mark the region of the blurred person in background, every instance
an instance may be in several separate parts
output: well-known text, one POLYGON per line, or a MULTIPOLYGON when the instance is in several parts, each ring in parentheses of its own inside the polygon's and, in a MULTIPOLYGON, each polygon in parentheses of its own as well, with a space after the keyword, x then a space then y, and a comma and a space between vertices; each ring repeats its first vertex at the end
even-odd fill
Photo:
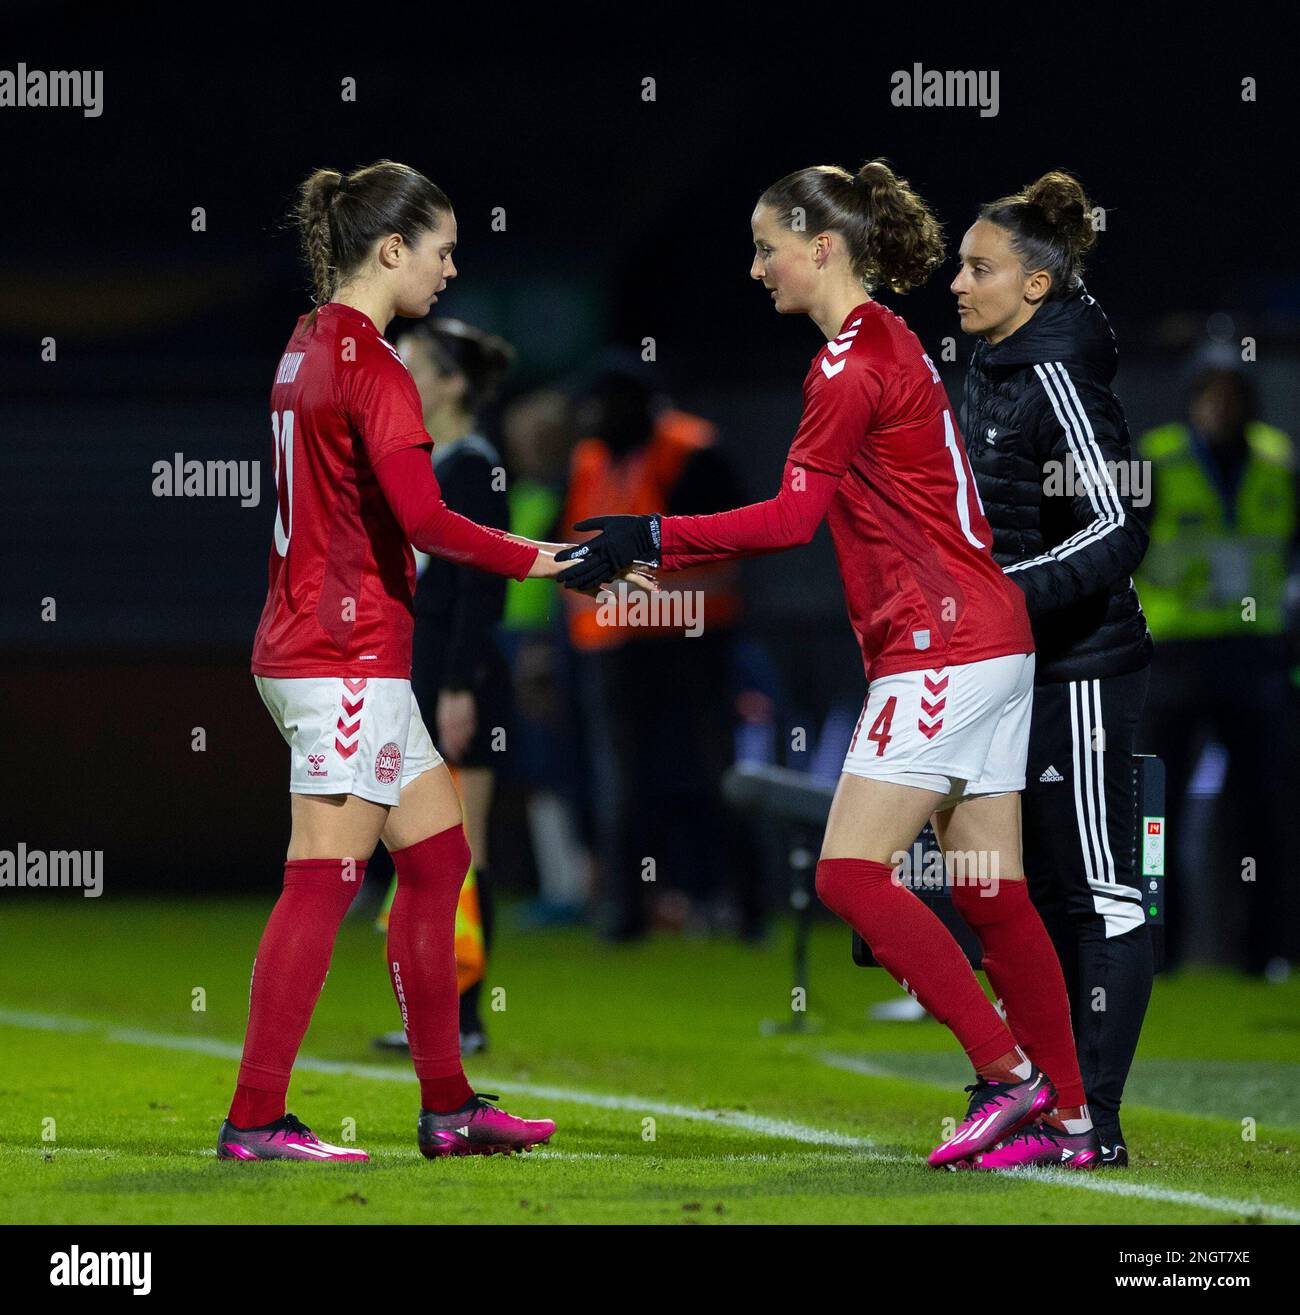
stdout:
POLYGON ((1154 428, 1139 438, 1139 454, 1151 463, 1150 550, 1135 577, 1157 649, 1145 733, 1167 765, 1167 828, 1180 857, 1168 903, 1170 957, 1177 960, 1185 951, 1186 903, 1195 893, 1216 908, 1221 950, 1248 973, 1283 977, 1297 954, 1296 868, 1287 822, 1297 778, 1294 703, 1287 676, 1296 659, 1294 610, 1288 626, 1288 576, 1294 581, 1297 562, 1297 476, 1294 444, 1288 434, 1260 420, 1254 388, 1238 349, 1223 343, 1200 349, 1189 368, 1185 419, 1154 428), (1186 851, 1187 791, 1197 763, 1211 735, 1227 750, 1228 766, 1220 801, 1221 880, 1215 877, 1216 858, 1186 851))
POLYGON ((1137 862, 1137 801, 1132 755, 1148 684, 1152 642, 1131 576, 1147 547, 1147 531, 1134 513, 1133 450, 1123 409, 1110 387, 1118 364, 1115 337, 1101 309, 1082 283, 1082 257, 1095 243, 1090 203, 1076 178, 1054 170, 1022 191, 984 205, 962 240, 958 273, 952 282, 963 331, 978 338, 967 372, 959 422, 993 540, 994 559, 1024 592, 1038 653, 1023 808, 1024 857, 1030 895, 1052 937, 1067 985, 1082 1077, 1101 1145, 1100 1164, 1125 1168, 1129 1158, 1118 1116, 1152 989, 1154 963, 1137 862))
MULTIPOLYGON (((579 922, 584 918, 592 887, 592 854, 580 838, 576 802, 583 786, 574 720, 568 715, 565 673, 568 659, 563 609, 552 588, 535 589, 528 580, 508 582, 501 638, 514 680, 515 710, 510 753, 503 768, 509 785, 522 792, 540 896, 525 918, 542 924, 579 922)), ((508 469, 510 529, 523 537, 558 538, 566 491, 568 465, 576 434, 573 400, 560 389, 543 389, 517 398, 505 408, 502 423, 508 469)))
MULTIPOLYGON (((492 804, 495 770, 506 746, 512 709, 510 671, 496 640, 506 598, 506 580, 447 559, 418 555, 412 683, 418 702, 435 710, 437 743, 449 764, 461 799, 472 860, 457 907, 456 947, 462 1055, 485 1051, 487 1040, 480 1002, 495 925, 493 888, 489 874, 488 820, 492 804)), ((447 507, 479 524, 503 531, 511 529, 504 471, 498 451, 481 433, 480 417, 510 368, 515 352, 505 341, 453 318, 432 318, 408 326, 396 344, 419 392, 426 431, 436 441, 431 461, 447 507)), ((378 1039, 383 1048, 406 1048, 405 1033, 398 1029, 378 1039)), ((383 928, 395 882, 379 922, 383 928)))
MULTIPOLYGON (((685 602, 699 607, 699 634, 690 625, 610 623, 599 602, 567 591, 569 637, 574 653, 579 722, 587 751, 589 817, 601 883, 600 932, 611 940, 635 940, 650 928, 649 898, 653 893, 656 916, 669 927, 709 927, 719 922, 718 892, 731 889, 737 850, 745 841, 721 794, 721 777, 734 758, 734 720, 730 695, 732 642, 741 607, 737 566, 724 562, 690 571, 673 582, 685 602)), ((603 512, 701 514, 734 505, 738 492, 732 469, 718 449, 712 423, 673 407, 660 392, 656 371, 633 352, 611 349, 598 358, 578 389, 578 431, 582 436, 573 450, 561 538, 582 539, 573 523, 603 512)))

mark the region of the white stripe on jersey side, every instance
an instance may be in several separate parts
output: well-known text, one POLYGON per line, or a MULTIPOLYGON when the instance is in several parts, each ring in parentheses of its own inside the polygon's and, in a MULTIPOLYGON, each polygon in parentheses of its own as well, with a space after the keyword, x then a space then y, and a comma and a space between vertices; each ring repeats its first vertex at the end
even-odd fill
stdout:
POLYGON ((968 493, 968 485, 965 469, 964 450, 958 440, 958 436, 949 408, 944 407, 945 446, 949 450, 953 466, 957 489, 956 503, 959 519, 959 525, 967 541, 977 548, 986 547, 972 530, 969 508, 968 493))
POLYGON ((1122 526, 1125 520, 1123 505, 1105 466, 1104 459, 1085 411, 1067 371, 1061 362, 1050 362, 1034 367, 1065 434, 1071 454, 1088 479, 1088 498, 1097 519, 1041 556, 1014 564, 1004 569, 1009 572, 1064 559, 1122 526), (1097 497, 1099 487, 1106 504, 1105 508, 1099 505, 1097 497))

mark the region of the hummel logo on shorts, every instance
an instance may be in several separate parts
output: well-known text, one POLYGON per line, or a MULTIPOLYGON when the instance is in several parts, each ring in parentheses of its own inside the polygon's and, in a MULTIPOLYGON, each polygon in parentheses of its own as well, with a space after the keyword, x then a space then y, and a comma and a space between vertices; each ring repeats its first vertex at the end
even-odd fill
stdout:
POLYGON ((1063 781, 1064 777, 1060 774, 1054 766, 1050 764, 1039 777, 1040 782, 1045 783, 1051 783, 1063 781))

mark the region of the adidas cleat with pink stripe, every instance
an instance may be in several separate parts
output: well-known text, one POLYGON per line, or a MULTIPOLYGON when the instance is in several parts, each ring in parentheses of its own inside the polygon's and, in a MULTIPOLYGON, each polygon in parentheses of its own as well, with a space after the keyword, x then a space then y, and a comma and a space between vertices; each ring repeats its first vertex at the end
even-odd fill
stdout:
POLYGON ((1033 1166, 1050 1166, 1081 1170, 1092 1170, 1100 1164, 1101 1146, 1096 1129, 1076 1134, 1067 1133, 1041 1119, 1032 1123, 990 1151, 978 1154, 961 1167, 988 1171, 1033 1166))
POLYGON ((931 1152, 927 1160, 933 1168, 951 1167, 960 1161, 992 1148, 1053 1107, 1057 1098, 1056 1089, 1044 1072, 1035 1066, 1026 1080, 1010 1083, 981 1078, 963 1089, 972 1093, 966 1116, 958 1126, 953 1136, 931 1152))
POLYGON ((476 1094, 457 1111, 443 1114, 421 1109, 418 1122, 419 1149, 428 1159, 457 1155, 473 1155, 510 1154, 516 1151, 527 1151, 548 1141, 557 1126, 552 1120, 522 1120, 487 1102, 500 1099, 493 1094, 476 1094))
POLYGON ((273 1123, 252 1129, 238 1129, 227 1119, 221 1127, 217 1142, 218 1159, 253 1160, 277 1159, 322 1162, 365 1162, 370 1159, 364 1150, 343 1148, 320 1141, 293 1113, 287 1113, 273 1123))

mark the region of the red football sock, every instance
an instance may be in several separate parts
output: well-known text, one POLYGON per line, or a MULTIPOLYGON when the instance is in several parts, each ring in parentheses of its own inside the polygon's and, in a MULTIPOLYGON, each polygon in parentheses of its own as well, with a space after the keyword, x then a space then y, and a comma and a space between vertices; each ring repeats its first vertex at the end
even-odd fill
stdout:
POLYGON ((283 1116, 292 1067, 326 978, 337 930, 364 879, 367 862, 348 859, 304 859, 285 862, 283 890, 271 914, 259 944, 251 981, 249 1020, 236 1092, 229 1114, 230 1121, 239 1128, 259 1127, 283 1116))
POLYGON ((459 1001, 454 947, 456 907, 472 857, 462 824, 458 824, 391 854, 399 883, 390 911, 387 938, 389 968, 420 1087, 422 1108, 446 1113, 457 1109, 474 1095, 461 1066, 459 1031, 459 1001))
POLYGON ((1031 900, 1025 879, 995 881, 991 879, 953 885, 954 906, 981 941, 983 953, 983 969, 1005 1009, 1007 1021, 1018 1042, 1057 1087, 1059 1107, 1082 1106, 1086 1100, 1073 1036, 1067 991, 1056 950, 1031 900))
POLYGON ((829 908, 853 927, 870 947, 878 962, 936 1018, 952 1029, 977 1071, 985 1069, 1015 1049, 1015 1038, 983 992, 961 948, 933 912, 915 894, 892 880, 893 869, 881 862, 848 858, 821 860, 816 869, 816 893, 829 908))

